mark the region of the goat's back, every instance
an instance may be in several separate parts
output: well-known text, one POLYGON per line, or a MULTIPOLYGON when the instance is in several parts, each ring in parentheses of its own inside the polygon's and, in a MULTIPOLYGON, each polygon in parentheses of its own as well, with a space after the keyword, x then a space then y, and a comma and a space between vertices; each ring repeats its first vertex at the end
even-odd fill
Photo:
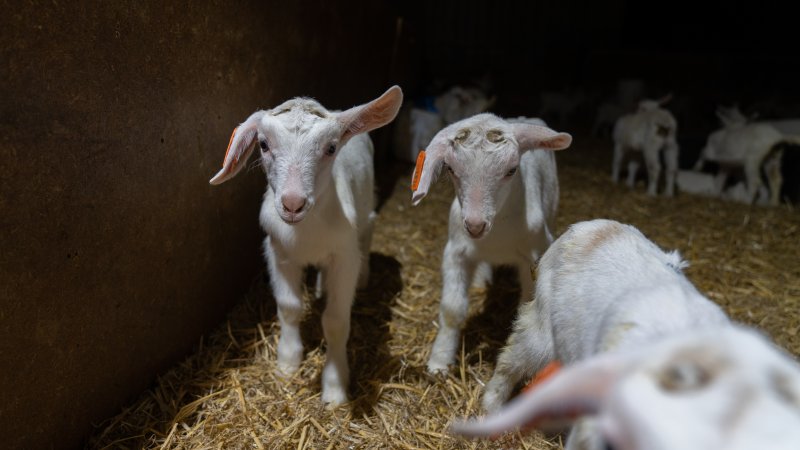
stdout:
POLYGON ((727 322, 727 318, 718 307, 701 295, 681 272, 684 265, 677 252, 665 253, 634 227, 603 219, 575 224, 550 247, 539 263, 536 296, 541 312, 550 317, 557 356, 566 363, 600 352, 618 349, 630 344, 707 322, 712 323, 727 322))

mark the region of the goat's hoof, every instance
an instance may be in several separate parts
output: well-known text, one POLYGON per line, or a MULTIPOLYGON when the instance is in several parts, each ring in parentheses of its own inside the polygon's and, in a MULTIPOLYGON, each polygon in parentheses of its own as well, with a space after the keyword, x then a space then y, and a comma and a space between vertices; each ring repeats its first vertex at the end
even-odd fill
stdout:
POLYGON ((486 391, 482 399, 481 403, 483 408, 486 413, 492 413, 500 409, 503 403, 503 401, 499 396, 497 391, 491 389, 486 391))
POLYGON ((322 395, 322 400, 325 405, 325 408, 329 410, 335 409, 348 401, 347 395, 344 389, 338 388, 328 388, 323 390, 322 395))
POLYGON ((300 362, 285 362, 277 361, 277 367, 276 374, 281 378, 286 378, 290 377, 297 372, 299 368, 300 362))
POLYGON ((448 364, 437 361, 431 361, 433 360, 427 362, 427 372, 431 375, 445 375, 449 372, 448 368, 448 364))

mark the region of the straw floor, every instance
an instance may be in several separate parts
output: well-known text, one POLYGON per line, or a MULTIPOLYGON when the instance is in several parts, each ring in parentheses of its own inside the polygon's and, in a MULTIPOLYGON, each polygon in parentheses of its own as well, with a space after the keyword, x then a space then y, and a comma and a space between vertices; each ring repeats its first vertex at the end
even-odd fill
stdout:
MULTIPOLYGON (((90 448, 194 448, 315 449, 338 448, 420 448, 424 449, 499 448, 560 449, 560 436, 510 435, 495 441, 469 441, 447 435, 447 426, 453 419, 478 414, 483 385, 491 376, 493 365, 515 314, 519 291, 513 271, 500 269, 488 289, 472 289, 471 312, 464 335, 460 358, 448 377, 431 377, 423 370, 435 333, 441 286, 439 264, 446 237, 447 212, 453 194, 449 181, 441 180, 420 206, 411 208, 409 187, 410 166, 397 168, 397 184, 380 210, 370 261, 372 272, 369 288, 358 294, 353 309, 349 356, 351 368, 351 403, 331 412, 322 408, 320 398, 320 372, 325 354, 319 318, 324 303, 308 301, 308 313, 302 327, 306 356, 299 372, 288 381, 275 376, 276 345, 279 331, 275 306, 264 274, 253 281, 252 289, 218 329, 202 339, 195 354, 161 376, 150 391, 115 417, 99 425, 89 444, 90 448)), ((734 319, 765 329, 777 343, 798 356, 800 348, 800 211, 786 205, 776 208, 752 207, 686 195, 671 199, 647 197, 641 184, 633 191, 609 182, 609 147, 605 142, 576 140, 574 148, 558 154, 561 195, 557 234, 576 221, 605 217, 635 225, 664 249, 679 249, 692 265, 685 271, 698 288, 725 308, 734 319)))

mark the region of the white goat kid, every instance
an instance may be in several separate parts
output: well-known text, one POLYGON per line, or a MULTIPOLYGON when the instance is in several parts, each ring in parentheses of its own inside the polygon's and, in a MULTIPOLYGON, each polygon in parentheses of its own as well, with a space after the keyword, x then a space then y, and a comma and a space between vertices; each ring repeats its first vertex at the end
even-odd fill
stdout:
POLYGON ((720 167, 716 180, 717 195, 721 195, 730 172, 736 168, 743 167, 747 189, 746 202, 753 203, 762 184, 761 171, 765 171, 769 187, 771 205, 778 205, 780 198, 780 192, 783 181, 781 170, 781 160, 784 144, 800 144, 800 137, 786 136, 768 123, 752 123, 735 107, 730 109, 718 109, 717 114, 724 127, 710 134, 697 162, 694 169, 700 171, 707 160, 718 163, 720 167))
POLYGON ((303 311, 301 287, 303 270, 306 265, 317 265, 323 273, 328 297, 322 320, 323 333, 327 343, 327 357, 322 375, 322 400, 331 407, 347 401, 348 370, 346 348, 350 325, 350 311, 357 283, 363 286, 368 279, 368 256, 374 216, 373 146, 367 132, 393 121, 402 102, 402 90, 395 85, 375 101, 340 112, 329 111, 311 98, 294 98, 270 110, 256 112, 235 130, 222 169, 210 182, 215 185, 224 182, 239 172, 256 146, 260 147, 262 166, 267 175, 268 187, 262 203, 260 222, 267 235, 264 248, 281 328, 277 352, 277 366, 284 375, 297 371, 303 356, 299 325, 303 311))
MULTIPOLYGON (((706 326, 728 325, 728 319, 718 307, 698 292, 680 270, 685 264, 676 252, 665 253, 633 227, 608 220, 593 220, 572 225, 567 232, 554 242, 538 263, 535 299, 522 305, 507 345, 499 357, 493 377, 487 385, 482 404, 487 411, 494 411, 508 398, 514 386, 527 376, 531 376, 553 360, 558 360, 566 365, 588 358, 597 353, 641 348, 660 337, 706 326)), ((568 448, 576 448, 579 441, 594 439, 592 424, 580 424, 570 435, 568 448)))
POLYGON ((551 151, 567 148, 571 142, 571 135, 548 129, 542 121, 507 121, 486 112, 463 120, 440 130, 428 147, 418 186, 413 195, 414 205, 420 202, 443 166, 449 171, 456 193, 450 209, 448 239, 442 261, 443 285, 439 319, 439 329, 427 366, 429 372, 446 372, 449 364, 453 362, 468 309, 468 289, 477 267, 493 264, 509 264, 518 268, 522 298, 530 298, 533 286, 530 276, 530 267, 551 244, 558 198, 558 186, 555 158, 551 151))
MULTIPOLYGON (((669 100, 670 95, 657 101, 651 100, 644 100, 639 103, 638 112, 620 117, 615 124, 613 131, 614 149, 612 168, 612 180, 618 183, 621 166, 627 154, 631 152, 641 152, 644 158, 648 179, 647 193, 653 196, 657 195, 657 187, 661 170, 660 154, 663 150, 665 167, 665 195, 670 196, 674 195, 675 178, 678 168, 678 157, 679 149, 676 138, 677 128, 677 123, 673 115, 661 106, 669 100)), ((628 162, 628 173, 627 186, 634 187, 636 173, 639 167, 639 162, 634 158, 628 162)))
POLYGON ((544 427, 551 421, 572 421, 581 416, 593 416, 597 434, 591 448, 626 450, 698 450, 715 449, 738 450, 795 450, 800 442, 800 366, 756 331, 737 326, 724 328, 691 331, 673 336, 633 351, 598 355, 564 369, 532 391, 521 395, 503 409, 479 422, 457 423, 452 428, 453 432, 472 437, 497 435, 525 425, 544 427))

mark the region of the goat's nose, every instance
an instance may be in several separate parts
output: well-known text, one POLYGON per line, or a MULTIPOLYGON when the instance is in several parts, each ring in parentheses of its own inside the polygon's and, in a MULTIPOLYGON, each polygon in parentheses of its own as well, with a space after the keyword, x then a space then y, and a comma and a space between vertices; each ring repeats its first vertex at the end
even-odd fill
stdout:
POLYGON ((481 235, 484 231, 486 227, 487 223, 482 220, 475 220, 467 219, 464 223, 465 227, 469 234, 473 237, 477 237, 481 235))
POLYGON ((306 198, 298 194, 293 193, 290 193, 282 195, 281 200, 283 207, 286 212, 294 213, 298 213, 302 210, 306 203, 306 198))

